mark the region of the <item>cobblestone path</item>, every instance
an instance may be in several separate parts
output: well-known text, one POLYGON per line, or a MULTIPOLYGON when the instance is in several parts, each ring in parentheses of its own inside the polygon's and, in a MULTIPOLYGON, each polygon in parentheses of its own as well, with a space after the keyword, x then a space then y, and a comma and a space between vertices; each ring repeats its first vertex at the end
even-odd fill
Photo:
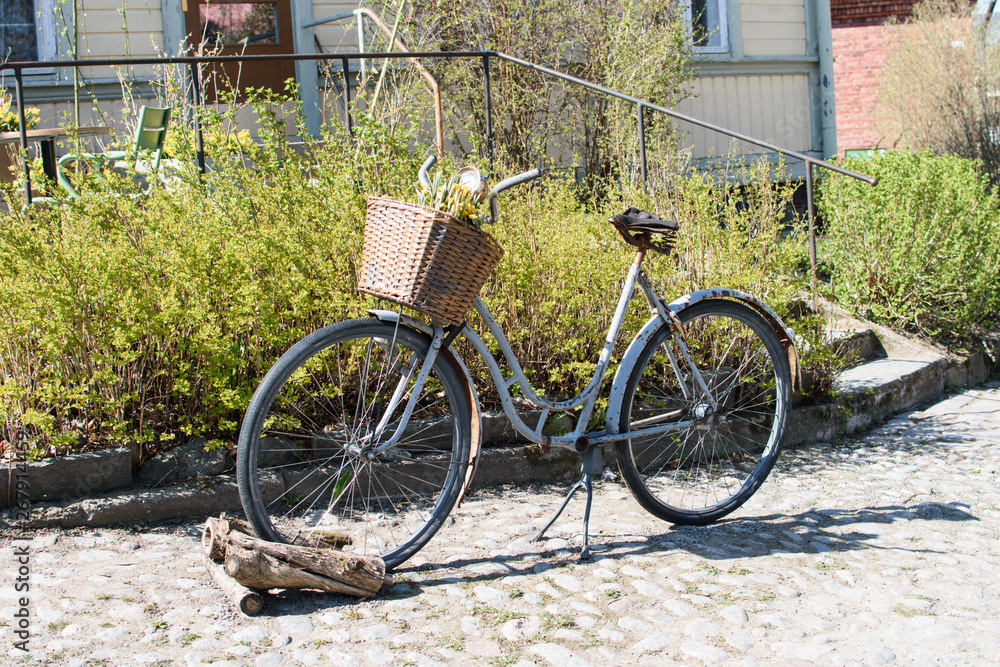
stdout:
POLYGON ((271 596, 262 616, 247 618, 235 613, 201 566, 198 524, 39 533, 30 544, 30 655, 16 651, 13 618, 23 594, 14 591, 17 565, 9 538, 0 548, 2 632, 6 664, 99 665, 391 665, 658 665, 681 664, 983 665, 1000 663, 1000 388, 995 384, 958 394, 926 410, 897 417, 880 428, 844 442, 785 452, 763 489, 732 517, 708 528, 675 528, 646 514, 619 482, 598 483, 592 525, 595 559, 583 563, 576 557, 583 502, 576 498, 547 541, 534 545, 526 540, 556 509, 566 488, 550 486, 493 489, 470 498, 429 545, 399 571, 389 593, 367 603, 310 591, 271 596))

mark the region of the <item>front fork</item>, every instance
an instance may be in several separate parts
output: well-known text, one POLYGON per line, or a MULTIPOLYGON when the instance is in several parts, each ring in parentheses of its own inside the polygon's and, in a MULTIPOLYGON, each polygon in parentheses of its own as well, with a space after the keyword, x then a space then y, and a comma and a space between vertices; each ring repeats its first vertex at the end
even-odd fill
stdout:
MULTIPOLYGON (((371 434, 366 437, 367 442, 361 444, 360 453, 370 459, 398 442, 406 428, 420 395, 440 352, 445 336, 445 330, 435 322, 430 346, 418 373, 415 354, 404 365, 398 361, 392 362, 390 366, 400 363, 400 377, 391 397, 386 404, 380 421, 371 434), (372 443, 377 442, 389 426, 393 415, 407 394, 409 388, 409 394, 403 413, 395 430, 390 438, 373 447, 372 443), (415 372, 417 373, 415 381, 409 386, 415 372)), ((394 345, 390 345, 390 355, 394 345)))

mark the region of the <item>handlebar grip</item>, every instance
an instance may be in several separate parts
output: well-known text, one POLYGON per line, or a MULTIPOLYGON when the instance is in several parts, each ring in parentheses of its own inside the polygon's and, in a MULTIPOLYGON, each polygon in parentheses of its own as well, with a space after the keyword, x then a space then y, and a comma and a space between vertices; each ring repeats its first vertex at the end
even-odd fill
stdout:
POLYGON ((436 162, 436 158, 434 155, 430 155, 421 166, 418 172, 418 179, 421 184, 429 188, 431 185, 427 172, 436 162))
POLYGON ((541 170, 536 168, 508 178, 502 181, 492 188, 489 194, 489 205, 491 217, 491 222, 496 222, 498 218, 498 208, 496 202, 496 198, 499 193, 505 190, 515 186, 537 178, 541 176, 541 170))

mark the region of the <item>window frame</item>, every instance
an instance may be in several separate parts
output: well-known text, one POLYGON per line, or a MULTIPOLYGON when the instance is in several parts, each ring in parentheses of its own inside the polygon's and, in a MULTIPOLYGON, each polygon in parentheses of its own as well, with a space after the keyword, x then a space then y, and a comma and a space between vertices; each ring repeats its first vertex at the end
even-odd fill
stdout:
POLYGON ((706 5, 712 3, 718 10, 718 33, 719 45, 699 46, 694 44, 693 9, 691 0, 685 0, 685 19, 689 42, 693 53, 698 54, 730 54, 731 46, 729 37, 728 14, 728 0, 705 0, 706 5))
MULTIPOLYGON (((38 53, 37 61, 52 61, 58 59, 62 40, 59 39, 56 25, 58 4, 60 17, 63 11, 62 6, 71 0, 33 0, 38 53)), ((28 77, 53 76, 57 73, 55 67, 37 67, 22 70, 23 74, 28 77)), ((13 69, 0 69, 0 76, 13 76, 13 69)))

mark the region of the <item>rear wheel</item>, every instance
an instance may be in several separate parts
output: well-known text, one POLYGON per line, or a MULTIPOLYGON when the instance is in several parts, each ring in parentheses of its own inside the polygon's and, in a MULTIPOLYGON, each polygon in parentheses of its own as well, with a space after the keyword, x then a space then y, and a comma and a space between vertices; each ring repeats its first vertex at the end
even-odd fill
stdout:
POLYGON ((620 417, 621 432, 676 423, 677 428, 658 434, 632 437, 617 443, 618 465, 627 485, 641 505, 659 518, 679 524, 707 524, 728 514, 748 500, 764 481, 777 458, 790 400, 790 368, 781 344, 773 329, 758 313, 743 304, 726 300, 703 300, 677 314, 684 326, 686 346, 709 391, 707 395, 696 380, 668 326, 661 327, 643 349, 629 377, 620 417), (677 373, 670 361, 670 354, 677 361, 677 373))
POLYGON ((469 461, 472 419, 463 386, 451 364, 438 357, 399 442, 379 452, 375 448, 394 434, 431 341, 426 335, 404 326, 370 319, 347 321, 328 326, 302 339, 277 361, 256 391, 242 425, 238 451, 238 481, 244 512, 261 539, 319 547, 336 547, 349 552, 381 556, 389 569, 407 560, 437 532, 457 500, 469 461))

